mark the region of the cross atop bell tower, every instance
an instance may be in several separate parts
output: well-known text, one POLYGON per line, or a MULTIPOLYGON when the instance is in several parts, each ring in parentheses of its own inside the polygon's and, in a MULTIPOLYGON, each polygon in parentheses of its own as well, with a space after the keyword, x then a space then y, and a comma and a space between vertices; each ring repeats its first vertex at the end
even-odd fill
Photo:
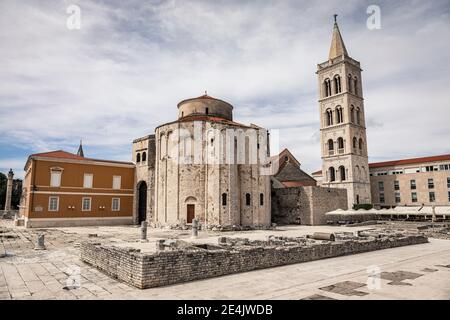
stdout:
POLYGON ((318 65, 317 73, 319 84, 319 101, 321 124, 320 134, 321 138, 322 168, 322 186, 347 189, 349 209, 355 204, 371 203, 366 132, 364 114, 364 109, 360 63, 350 57, 343 40, 337 21, 337 15, 334 15, 334 23, 328 60, 318 65))

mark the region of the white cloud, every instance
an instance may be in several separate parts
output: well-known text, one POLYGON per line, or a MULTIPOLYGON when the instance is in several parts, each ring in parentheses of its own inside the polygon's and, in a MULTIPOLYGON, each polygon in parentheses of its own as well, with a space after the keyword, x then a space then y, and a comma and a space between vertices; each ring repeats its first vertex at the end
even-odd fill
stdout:
MULTIPOLYGON (((55 149, 73 150, 82 137, 90 156, 129 160, 130 143, 134 138, 151 133, 155 127, 176 117, 176 103, 183 99, 202 94, 205 89, 212 95, 230 101, 235 107, 235 119, 240 122, 257 124, 282 130, 281 144, 289 148, 309 172, 320 168, 320 147, 317 141, 318 123, 316 64, 326 59, 331 35, 331 15, 338 11, 343 36, 350 54, 362 63, 370 155, 373 160, 378 159, 450 152, 448 143, 449 91, 445 88, 450 79, 448 60, 450 46, 446 40, 450 38, 449 8, 446 1, 381 2, 382 30, 370 31, 365 27, 367 1, 332 1, 325 4, 313 1, 252 2, 232 1, 197 1, 131 2, 80 1, 82 23, 81 30, 67 30, 66 25, 66 8, 72 1, 55 2, 9 1, 0 3, 0 67, 2 71, 0 78, 0 145, 21 145, 33 152, 55 149)), ((12 157, 1 152, 0 159, 12 157)))

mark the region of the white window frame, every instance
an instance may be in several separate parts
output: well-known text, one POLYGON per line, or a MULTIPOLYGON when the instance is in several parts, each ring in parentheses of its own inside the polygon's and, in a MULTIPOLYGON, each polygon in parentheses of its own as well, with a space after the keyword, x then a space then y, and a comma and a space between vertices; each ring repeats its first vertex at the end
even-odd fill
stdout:
POLYGON ((87 212, 92 211, 92 198, 90 197, 82 197, 82 210, 83 212, 87 212), (84 207, 84 203, 85 199, 89 199, 89 209, 85 209, 84 207))
POLYGON ((89 173, 84 173, 83 182, 83 188, 93 189, 91 188, 93 188, 93 174, 89 173), (87 186, 87 181, 86 177, 91 177, 90 184, 90 186, 87 186))
POLYGON ((60 187, 61 185, 62 171, 60 170, 51 170, 50 183, 50 187, 60 187), (54 178, 53 180, 54 175, 57 175, 58 177, 57 184, 55 184, 54 178))
POLYGON ((111 211, 117 212, 120 211, 120 198, 119 198, 115 197, 117 198, 112 198, 111 209, 111 211), (116 210, 114 207, 114 201, 117 200, 118 202, 118 206, 116 210))
POLYGON ((119 175, 114 175, 113 178, 112 188, 115 190, 120 190, 121 188, 121 176, 119 175), (116 181, 118 181, 117 184, 118 182, 118 186, 117 188, 116 181))
POLYGON ((59 197, 57 196, 50 196, 49 198, 48 207, 48 211, 51 212, 58 212, 59 210, 59 197), (51 207, 51 201, 52 199, 56 199, 56 209, 52 210, 51 207))

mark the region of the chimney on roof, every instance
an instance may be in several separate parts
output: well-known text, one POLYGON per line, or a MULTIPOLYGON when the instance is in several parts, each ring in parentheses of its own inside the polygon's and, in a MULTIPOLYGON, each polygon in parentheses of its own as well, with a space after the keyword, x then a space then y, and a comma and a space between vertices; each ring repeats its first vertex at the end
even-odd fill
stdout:
POLYGON ((82 140, 80 140, 80 143, 77 153, 78 156, 84 157, 84 154, 82 144, 82 140))

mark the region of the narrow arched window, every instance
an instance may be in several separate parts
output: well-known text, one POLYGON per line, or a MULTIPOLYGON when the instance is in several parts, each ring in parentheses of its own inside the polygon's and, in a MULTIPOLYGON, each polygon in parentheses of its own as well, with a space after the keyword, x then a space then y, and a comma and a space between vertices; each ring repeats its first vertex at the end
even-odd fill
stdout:
POLYGON ((336 106, 336 113, 337 123, 342 123, 343 121, 343 111, 342 107, 338 106, 337 108, 336 106))
POLYGON ((363 152, 364 143, 361 137, 359 140, 359 150, 362 155, 363 152))
POLYGON ((264 194, 262 193, 260 193, 260 206, 263 206, 264 204, 264 194))
POLYGON ((330 151, 334 150, 334 143, 332 139, 329 139, 328 142, 328 150, 330 151))
POLYGON ((146 160, 146 152, 143 152, 142 155, 142 162, 145 162, 146 160))
POLYGON ((228 194, 224 193, 222 195, 222 205, 225 206, 227 205, 227 195, 228 194))
POLYGON ((340 166, 339 170, 340 172, 340 177, 341 181, 345 181, 346 179, 346 175, 345 168, 344 166, 340 166))
POLYGON ((356 110, 356 122, 359 126, 361 123, 361 114, 359 106, 356 110))
POLYGON ((340 75, 339 77, 338 75, 334 77, 334 84, 335 90, 335 94, 337 94, 341 92, 341 80, 340 75))
POLYGON ((352 77, 349 73, 348 78, 348 92, 352 93, 352 77))
POLYGON ((357 77, 354 77, 354 85, 353 87, 355 96, 356 95, 358 95, 358 81, 357 77))
POLYGON ((249 193, 246 193, 245 197, 246 199, 246 205, 249 206, 251 205, 251 197, 249 193))
POLYGON ((139 163, 141 161, 141 157, 140 153, 137 153, 136 158, 136 163, 139 163))
POLYGON ((325 97, 327 97, 331 95, 331 83, 330 79, 325 79, 324 84, 324 89, 325 97))
POLYGON ((333 111, 331 109, 327 109, 326 113, 327 119, 327 124, 328 126, 333 125, 333 111))
POLYGON ((357 139, 355 136, 353 139, 353 148, 356 149, 357 149, 357 142, 358 144, 357 139))
POLYGON ((330 167, 329 170, 329 176, 330 182, 334 182, 336 180, 335 177, 335 171, 334 167, 330 167))
POLYGON ((355 109, 353 105, 351 105, 350 112, 351 122, 354 123, 355 123, 355 109))
POLYGON ((340 149, 344 149, 344 139, 341 137, 339 137, 337 141, 338 141, 338 148, 340 149))
POLYGON ((205 112, 208 116, 209 112, 209 108, 206 108, 205 112))

